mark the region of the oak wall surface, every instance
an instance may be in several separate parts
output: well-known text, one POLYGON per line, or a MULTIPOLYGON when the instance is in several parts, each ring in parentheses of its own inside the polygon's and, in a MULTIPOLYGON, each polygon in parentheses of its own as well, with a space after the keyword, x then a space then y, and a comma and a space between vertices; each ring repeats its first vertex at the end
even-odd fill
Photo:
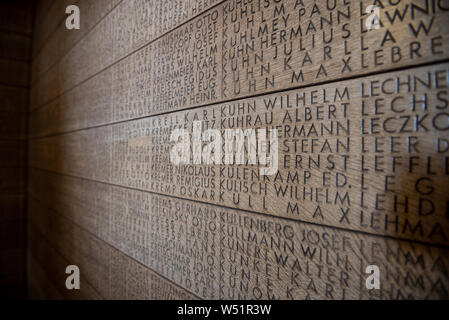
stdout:
POLYGON ((28 127, 27 224, 27 273, 30 298, 42 299, 449 299, 449 7, 445 1, 291 0, 113 0, 41 1, 37 2, 33 39, 28 127), (258 164, 172 164, 170 157, 172 131, 182 128, 192 136, 198 122, 200 130, 257 129, 278 129, 278 169, 274 175, 261 176, 258 164), (65 6, 75 3, 81 10, 81 29, 65 29, 65 6), (81 290, 65 289, 66 265, 77 265, 81 272, 81 290), (379 266, 381 289, 372 291, 365 287, 367 265, 379 266), (371 16, 365 9, 374 2, 379 8, 380 27, 367 30, 366 22, 371 16))
POLYGON ((33 5, 32 1, 16 1, 6 0, 0 2, 0 298, 23 299, 26 295, 25 253, 26 235, 26 224, 25 213, 26 201, 27 145, 27 129, 29 94, 30 57, 31 56, 33 5))

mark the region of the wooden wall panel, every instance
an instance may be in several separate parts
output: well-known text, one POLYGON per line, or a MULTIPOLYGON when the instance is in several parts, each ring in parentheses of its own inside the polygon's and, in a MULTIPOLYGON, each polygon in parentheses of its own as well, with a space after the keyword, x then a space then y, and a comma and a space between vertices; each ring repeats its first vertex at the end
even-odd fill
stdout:
POLYGON ((31 0, 25 0, 20 2, 12 0, 3 0, 0 4, 1 17, 0 22, 0 30, 6 32, 18 33, 27 36, 31 35, 32 29, 32 19, 31 0))
POLYGON ((28 298, 32 300, 62 300, 63 298, 61 294, 55 287, 51 280, 47 276, 44 271, 42 267, 34 258, 29 252, 27 255, 27 274, 32 274, 33 276, 28 278, 27 283, 28 298))
MULTIPOLYGON (((246 1, 233 0, 107 1, 77 0, 81 13, 81 30, 72 31, 64 29, 64 1, 52 5, 44 0, 37 3, 36 19, 41 19, 34 37, 28 132, 28 236, 30 240, 28 273, 31 298, 82 299, 448 299, 449 199, 447 194, 449 167, 448 89, 449 85, 449 8, 445 2, 420 0, 378 1, 381 28, 368 31, 365 23, 371 16, 364 11, 371 1, 300 1, 280 0, 246 1), (227 129, 278 129, 278 169, 274 175, 261 176, 258 164, 172 164, 169 154, 176 142, 169 139, 174 129, 184 129, 193 137, 195 121, 200 121, 200 130, 217 129, 223 135, 227 129), (70 293, 64 286, 66 264, 79 265, 85 289, 70 293), (373 263, 381 269, 381 290, 366 290, 364 268, 373 263), (50 281, 48 288, 42 288, 44 281, 50 281)), ((14 145, 5 143, 3 150, 16 150, 14 145)), ((5 189, 21 187, 7 183, 5 189)), ((11 163, 13 155, 2 162, 11 163)))
MULTIPOLYGON (((90 299, 94 298, 121 299, 160 299, 164 298, 179 299, 196 299, 196 297, 166 280, 93 235, 85 231, 65 218, 58 212, 46 208, 30 198, 30 251, 40 262, 47 274, 65 299, 90 299), (78 265, 86 280, 81 279, 82 291, 74 290, 69 291, 65 287, 65 267, 70 264, 78 265)), ((33 271, 29 273, 33 278, 33 271)))
POLYGON ((448 85, 448 64, 410 70, 319 86, 206 107, 60 135, 35 140, 30 151, 30 166, 134 188, 315 223, 448 245, 447 201, 447 179, 435 179, 434 175, 447 176, 449 165, 445 144, 448 140, 446 102, 445 96, 448 85), (258 166, 229 165, 175 166, 170 163, 170 151, 176 143, 170 141, 170 134, 177 127, 187 128, 191 133, 194 120, 204 121, 202 129, 259 128, 279 128, 279 172, 274 176, 261 176, 258 166), (384 91, 380 99, 374 87, 384 91), (426 103, 419 102, 425 97, 426 103))
POLYGON ((340 299, 378 298, 382 299, 411 298, 447 298, 448 282, 446 276, 448 261, 447 249, 430 248, 424 245, 313 225, 165 196, 60 175, 33 169, 30 181, 32 199, 38 198, 62 215, 119 250, 203 298, 212 299, 267 299, 271 298, 292 299, 317 298, 340 299), (382 281, 384 287, 375 294, 366 290, 362 284, 364 277, 363 266, 372 263, 379 264, 385 277, 382 281), (107 193, 95 200, 91 193, 95 188, 107 193), (109 226, 107 230, 93 229, 94 221, 103 227, 109 226), (52 190, 52 199, 41 190, 52 190), (107 211, 108 221, 101 215, 107 211), (65 190, 59 195, 56 190, 65 190))
POLYGON ((116 6, 113 11, 96 25, 94 29, 79 41, 75 47, 47 72, 40 76, 39 81, 31 88, 31 109, 38 107, 99 72, 143 45, 155 39, 171 28, 197 15, 219 1, 214 0, 155 2, 145 2, 136 0, 122 2, 116 6), (48 92, 45 96, 39 93, 43 91, 48 92), (171 19, 171 15, 176 18, 171 19))
POLYGON ((0 67, 3 71, 0 75, 0 83, 4 85, 6 84, 17 87, 26 88, 28 85, 28 77, 29 67, 28 62, 17 61, 13 60, 0 60, 0 67))
POLYGON ((30 136, 44 135, 48 135, 60 132, 108 124, 112 122, 112 112, 110 107, 112 104, 112 75, 111 71, 105 71, 98 76, 90 79, 72 91, 54 100, 43 108, 39 108, 34 111, 29 123, 30 136))
MULTIPOLYGON (((402 2, 396 6, 385 5, 383 21, 389 21, 404 11, 405 16, 402 21, 396 18, 379 32, 364 32, 362 28, 366 16, 359 11, 367 5, 362 2, 351 2, 347 5, 338 4, 334 9, 322 14, 316 14, 312 4, 294 8, 294 1, 288 1, 287 5, 270 2, 268 8, 256 8, 250 4, 245 5, 241 2, 227 1, 159 40, 143 48, 117 65, 119 76, 116 92, 122 97, 128 94, 139 97, 143 94, 146 98, 131 104, 135 106, 145 105, 145 115, 163 112, 265 92, 311 84, 414 64, 446 59, 448 55, 446 22, 447 10, 443 5, 431 12, 429 7, 426 14, 402 2), (134 67, 143 66, 142 71, 149 72, 143 88, 138 80, 133 87, 128 79, 134 77, 134 67), (324 19, 338 21, 338 28, 316 32, 320 25, 327 26, 324 19), (175 39, 187 34, 200 34, 205 33, 204 41, 189 37, 175 44, 175 39), (288 54, 276 54, 277 50, 292 45, 291 50, 285 49, 288 54), (245 22, 253 26, 250 31, 242 28, 245 22), (121 92, 120 78, 128 91, 121 92), (424 36, 423 25, 432 26, 424 36), (152 97, 145 96, 148 88, 152 88, 152 97), (270 18, 273 30, 268 30, 268 22, 270 18), (331 33, 333 37, 328 43, 324 42, 331 33), (394 35, 401 38, 400 46, 394 35), (234 16, 245 16, 235 21, 234 16), (233 68, 238 68, 238 72, 232 73, 233 68), (169 94, 165 91, 174 86, 169 94), (166 55, 167 50, 171 50, 172 54, 166 55), (303 15, 311 17, 301 20, 303 15), (242 43, 243 39, 249 39, 247 43, 242 43), (267 18, 262 18, 262 10, 267 18), (247 45, 255 47, 252 51, 247 45), (283 27, 280 21, 286 21, 283 27), (227 30, 235 30, 233 34, 227 30)), ((87 59, 82 61, 74 50, 73 57, 67 57, 66 68, 71 76, 49 96, 55 98, 108 65, 108 59, 118 60, 109 55, 103 56, 98 53, 91 53, 100 63, 87 59)), ((94 44, 83 43, 84 47, 106 53, 111 44, 103 37, 94 44)), ((32 98, 31 108, 44 105, 52 98, 32 98)), ((50 90, 55 85, 44 82, 32 91, 50 90)), ((132 113, 142 112, 127 105, 125 110, 132 113)), ((114 34, 105 21, 103 32, 114 34)), ((115 55, 121 49, 113 48, 115 55)))

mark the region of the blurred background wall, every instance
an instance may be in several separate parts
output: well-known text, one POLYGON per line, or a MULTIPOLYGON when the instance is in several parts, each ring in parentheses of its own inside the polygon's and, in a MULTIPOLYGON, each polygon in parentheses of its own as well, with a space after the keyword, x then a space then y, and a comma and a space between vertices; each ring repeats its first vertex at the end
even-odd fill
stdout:
POLYGON ((449 205, 448 188, 449 130, 445 127, 448 114, 449 34, 448 9, 444 1, 416 0, 382 1, 382 28, 368 32, 365 25, 367 0, 351 1, 137 0, 0 0, 0 292, 4 298, 59 299, 358 299, 449 298, 449 205), (302 126, 303 151, 282 151, 279 171, 285 179, 263 179, 252 166, 207 166, 173 165, 169 159, 170 131, 179 126, 191 129, 194 119, 219 129, 302 126), (366 265, 380 265, 382 289, 369 291, 364 285, 366 265), (81 290, 66 289, 67 265, 80 267, 81 290), (66 29, 66 6, 75 5, 80 9, 80 29, 66 29), (313 141, 303 132, 313 125, 326 130, 313 141), (399 118, 421 119, 400 132, 399 118), (338 174, 345 175, 348 183, 328 182, 338 174), (419 148, 405 148, 410 139, 420 140, 419 148), (340 158, 335 167, 316 160, 340 158), (330 145, 338 139, 345 141, 329 152, 330 145), (312 180, 297 178, 309 170, 312 180), (311 150, 312 143, 323 143, 323 148, 311 150), (334 201, 323 197, 333 193, 334 201), (442 142, 437 153, 435 141, 442 142), (387 128, 378 123, 389 121, 387 128))
MULTIPOLYGON (((27 267, 29 297, 35 299, 104 299, 108 298, 167 299, 177 298, 190 299, 198 297, 157 273, 122 247, 124 240, 112 241, 112 233, 121 238, 129 225, 124 219, 115 225, 123 231, 110 231, 114 207, 122 209, 123 201, 112 202, 112 186, 94 180, 102 171, 110 169, 105 164, 96 167, 95 163, 107 155, 107 143, 100 139, 69 142, 71 134, 84 134, 88 129, 112 124, 112 69, 118 66, 120 61, 144 45, 151 42, 215 5, 219 1, 183 1, 60 0, 56 1, 37 1, 33 43, 29 133, 30 141, 28 216, 28 244, 27 267), (81 272, 81 290, 67 290, 65 283, 67 275, 64 271, 68 265, 77 265, 81 272), (67 16, 64 9, 71 4, 78 5, 81 15, 79 30, 68 30, 65 24, 67 16), (83 179, 74 175, 71 169, 79 165, 88 167, 93 179, 83 179), (82 148, 83 159, 72 158, 78 147, 82 148), (41 149, 42 143, 52 140, 48 148, 41 149), (52 151, 54 147, 66 149, 61 153, 52 151), (51 158, 46 166, 41 165, 47 156, 51 158), (61 144, 55 141, 60 138, 65 139, 61 144)), ((148 232, 143 230, 139 238, 144 239, 148 232)))
POLYGON ((30 63, 32 39, 33 7, 32 1, 24 1, 2 0, 0 4, 0 298, 25 298, 25 223, 26 192, 27 140, 26 142, 29 93, 30 63))

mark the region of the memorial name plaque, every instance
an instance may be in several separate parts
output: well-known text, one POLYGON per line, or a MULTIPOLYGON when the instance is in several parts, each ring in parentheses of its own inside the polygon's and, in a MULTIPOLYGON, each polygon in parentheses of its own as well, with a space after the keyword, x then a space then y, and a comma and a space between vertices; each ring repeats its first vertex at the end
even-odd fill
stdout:
MULTIPOLYGON (((308 224, 195 202, 118 187, 109 187, 111 194, 108 234, 101 235, 103 239, 133 258, 202 298, 215 299, 361 299, 447 298, 448 282, 447 276, 448 254, 446 249, 308 224), (370 291, 365 288, 365 267, 371 264, 378 265, 381 271, 381 290, 370 291)), ((73 206, 73 199, 76 194, 83 204, 95 209, 95 202, 89 199, 87 185, 92 189, 102 184, 79 179, 62 176, 33 169, 33 181, 45 181, 45 185, 69 188, 67 201, 58 202, 59 214, 65 215, 70 204, 72 213, 83 214, 83 206, 73 206)), ((42 188, 36 188, 32 195, 38 195, 42 188)))
MULTIPOLYGON (((113 115, 115 121, 168 112, 185 108, 278 90, 304 86, 428 62, 443 61, 449 57, 449 30, 448 15, 449 5, 444 1, 416 0, 404 1, 355 1, 351 0, 293 1, 260 0, 256 1, 238 1, 234 0, 221 3, 113 65, 114 81, 113 115), (379 9, 380 28, 368 30, 365 24, 373 18, 365 10, 374 3, 379 9)), ((61 85, 54 85, 58 69, 48 72, 33 89, 32 109, 44 106, 48 101, 65 92, 109 65, 110 56, 102 56, 109 50, 89 54, 96 56, 95 60, 74 56, 65 60, 72 65, 63 68, 71 70, 61 85)), ((112 42, 130 47, 133 35, 131 30, 112 42)), ((94 41, 91 45, 85 44, 85 48, 99 51, 94 41)), ((102 43, 108 36, 99 34, 97 43, 102 43)), ((113 25, 114 18, 104 22, 113 25)), ((103 33, 108 31, 111 27, 105 26, 103 33)), ((117 10, 126 5, 122 3, 117 10)))
MULTIPOLYGON (((36 271, 28 270, 29 285, 36 296, 75 299, 301 299, 449 299, 449 4, 448 0, 132 0, 78 0, 82 13, 82 30, 55 30, 51 17, 61 5, 38 4, 37 15, 44 20, 33 41, 39 46, 32 61, 28 126, 28 185, 4 185, 1 189, 27 190, 29 258, 36 271), (79 265, 86 287, 78 293, 64 293, 62 264, 79 265), (374 265, 379 268, 380 290, 367 288, 368 267, 374 265), (38 286, 49 280, 49 286, 40 290, 38 286)), ((7 143, 3 149, 25 152, 7 143)), ((7 125, 5 132, 15 131, 7 125)))
MULTIPOLYGON (((32 166, 144 190, 326 225, 440 244, 448 244, 448 204, 449 136, 447 104, 448 64, 346 81, 185 111, 37 140, 32 151, 32 166), (245 164, 172 164, 169 156, 176 143, 170 141, 170 134, 177 128, 184 128, 192 133, 192 126, 195 121, 201 122, 201 130, 217 129, 224 134, 226 129, 268 128, 278 130, 278 171, 272 175, 260 175, 260 166, 245 164)), ((247 138, 242 145, 248 150, 247 138)))

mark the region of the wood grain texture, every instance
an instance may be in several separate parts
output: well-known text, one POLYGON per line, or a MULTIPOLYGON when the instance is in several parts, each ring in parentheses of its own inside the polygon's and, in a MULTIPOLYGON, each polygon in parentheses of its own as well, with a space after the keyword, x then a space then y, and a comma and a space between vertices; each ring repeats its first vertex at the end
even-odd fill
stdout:
POLYGON ((3 178, 0 182, 0 193, 3 195, 23 195, 25 190, 25 172, 23 168, 17 167, 4 167, 0 169, 0 176, 3 178))
MULTIPOLYGON (((128 97, 128 102, 114 99, 120 103, 113 109, 117 119, 128 119, 137 113, 141 116, 170 111, 233 98, 312 84, 444 59, 448 57, 447 38, 447 9, 443 4, 434 10, 427 7, 424 13, 420 9, 423 4, 416 1, 403 1, 396 6, 385 4, 380 18, 384 25, 381 29, 368 32, 364 30, 365 15, 362 9, 369 5, 367 1, 340 2, 333 10, 327 10, 324 1, 317 4, 309 2, 305 5, 297 4, 293 1, 278 2, 266 1, 258 5, 244 2, 227 1, 143 48, 116 65, 115 90, 121 99, 128 97), (135 69, 142 71, 142 78, 135 77, 135 69)), ((37 92, 52 90, 56 84, 43 81, 33 88, 31 110, 44 104, 88 78, 122 57, 120 48, 113 47, 106 36, 94 40, 97 33, 116 34, 107 24, 109 20, 105 19, 104 25, 98 26, 98 32, 84 40, 83 47, 90 51, 90 59, 84 59, 76 52, 52 72, 70 75, 46 98, 36 96, 37 92), (109 50, 119 54, 119 58, 108 54, 109 50)), ((58 76, 46 74, 45 78, 54 79, 58 76)), ((123 44, 120 40, 111 42, 123 44)))
MULTIPOLYGON (((96 292, 97 298, 118 299, 196 299, 193 295, 178 287, 101 240, 88 233, 53 210, 49 210, 35 201, 30 200, 30 206, 32 223, 31 228, 32 233, 42 233, 42 235, 36 234, 36 240, 30 248, 34 255, 41 258, 40 264, 49 269, 47 273, 55 276, 53 283, 58 287, 63 295, 71 295, 73 299, 88 298, 83 296, 82 292, 71 291, 65 290, 65 274, 60 270, 65 270, 65 265, 74 264, 79 267, 92 293, 96 292), (59 263, 46 263, 54 259, 64 259, 59 263), (47 241, 42 241, 43 235, 47 241)), ((80 283, 84 283, 82 278, 80 283)))
MULTIPOLYGON (((68 265, 73 264, 70 259, 66 259, 62 254, 53 248, 51 243, 46 240, 33 225, 29 225, 28 235, 30 240, 34 240, 30 243, 29 250, 29 254, 35 262, 31 267, 28 274, 30 278, 35 278, 39 279, 40 275, 40 267, 46 279, 38 285, 44 288, 53 286, 62 299, 85 299, 96 300, 101 299, 100 295, 96 291, 82 274, 80 281, 82 286, 80 284, 80 290, 68 290, 65 286, 65 281, 67 277, 65 270, 68 265), (50 282, 48 286, 45 284, 46 280, 50 282)), ((52 297, 48 297, 51 299, 56 299, 52 297)))
POLYGON ((27 90, 6 85, 7 86, 0 85, 0 93, 2 109, 6 115, 14 114, 19 113, 27 113, 27 90))
MULTIPOLYGON (((307 224, 190 201, 107 185, 33 170, 31 179, 32 199, 36 197, 54 207, 59 214, 85 228, 122 252, 203 298, 212 299, 307 299, 360 299, 447 298, 448 282, 446 276, 448 261, 448 249, 440 249, 409 242, 389 239, 307 224), (363 287, 364 269, 369 264, 378 264, 382 271, 382 289, 374 294, 363 287), (64 190, 63 194, 53 193, 53 199, 46 199, 42 187, 49 184, 48 190, 64 190), (98 189, 108 192, 94 199, 89 190, 98 189), (92 221, 98 221, 103 230, 94 230, 92 221)), ((42 219, 43 226, 49 224, 42 219)))
POLYGON ((33 86, 31 93, 31 110, 88 78, 147 43, 205 10, 219 1, 215 0, 204 0, 190 1, 184 0, 167 2, 163 1, 145 1, 133 0, 122 2, 104 19, 96 25, 94 30, 81 39, 74 48, 47 72, 43 74, 33 86), (48 94, 41 95, 42 90, 48 94))
POLYGON ((8 60, 9 59, 23 61, 28 61, 29 57, 30 49, 31 45, 29 37, 18 34, 9 33, 2 31, 0 34, 0 59, 4 59, 8 60))
POLYGON ((0 251, 4 252, 9 251, 13 249, 19 250, 24 248, 25 242, 25 235, 23 221, 12 221, 8 222, 4 222, 0 224, 0 251))
POLYGON ((0 292, 0 297, 3 299, 13 300, 14 299, 22 299, 24 295, 24 291, 23 289, 25 285, 24 280, 22 275, 14 275, 12 276, 7 276, 0 278, 0 285, 2 289, 0 292))
POLYGON ((35 83, 43 74, 60 61, 62 57, 68 53, 85 35, 118 4, 120 0, 84 0, 75 2, 66 2, 63 7, 59 9, 64 15, 55 28, 53 32, 40 50, 34 58, 32 65, 32 76, 31 83, 35 83), (78 6, 82 17, 80 20, 80 30, 68 30, 65 26, 65 18, 69 16, 65 12, 65 7, 70 4, 74 4, 78 6))
POLYGON ((25 299, 26 286, 25 279, 25 246, 26 242, 25 223, 25 206, 27 154, 27 138, 28 96, 29 62, 31 47, 31 36, 33 5, 31 0, 16 1, 12 0, 1 0, 0 5, 0 299, 25 299))
POLYGON ((447 202, 447 179, 436 179, 448 174, 447 142, 448 138, 446 100, 448 64, 341 82, 207 107, 61 135, 36 140, 30 148, 30 165, 34 167, 134 188, 309 222, 448 245, 447 202), (279 132, 279 171, 275 175, 263 177, 259 173, 259 167, 254 165, 192 165, 173 165, 170 161, 170 151, 176 143, 169 140, 174 128, 186 128, 191 134, 194 119, 202 122, 202 129, 259 128, 277 128, 279 132))
MULTIPOLYGON (((7 205, 16 209, 15 194, 28 192, 28 271, 30 297, 47 299, 449 299, 449 197, 446 191, 449 186, 449 7, 445 1, 417 0, 388 1, 378 0, 380 28, 367 31, 366 23, 372 14, 365 11, 372 0, 299 1, 283 0, 173 0, 169 1, 115 0, 77 0, 81 10, 81 30, 71 31, 64 29, 64 0, 54 4, 42 0, 37 4, 36 19, 41 19, 34 38, 28 128, 29 169, 26 190, 23 182, 0 184, 0 190, 9 193, 7 205), (244 164, 196 163, 174 165, 169 156, 176 142, 169 139, 174 129, 184 129, 192 139, 196 122, 202 131, 216 128, 224 141, 225 130, 276 129, 279 136, 276 174, 264 177, 259 170, 262 164, 251 165, 246 152, 254 147, 243 141, 244 164), (82 291, 70 292, 64 288, 66 265, 80 266, 82 291), (365 268, 373 264, 379 266, 381 290, 367 290, 365 268)), ((21 109, 11 119, 24 112, 19 90, 4 91, 7 110, 21 109)), ((9 167, 22 149, 12 142, 0 143, 0 153, 9 154, 0 162, 9 167)), ((6 210, 0 214, 1 226, 19 225, 21 218, 6 210)), ((26 130, 5 124, 0 134, 21 138, 26 130)), ((5 176, 17 173, 5 169, 5 176)), ((200 142, 201 149, 210 142, 200 142)))

